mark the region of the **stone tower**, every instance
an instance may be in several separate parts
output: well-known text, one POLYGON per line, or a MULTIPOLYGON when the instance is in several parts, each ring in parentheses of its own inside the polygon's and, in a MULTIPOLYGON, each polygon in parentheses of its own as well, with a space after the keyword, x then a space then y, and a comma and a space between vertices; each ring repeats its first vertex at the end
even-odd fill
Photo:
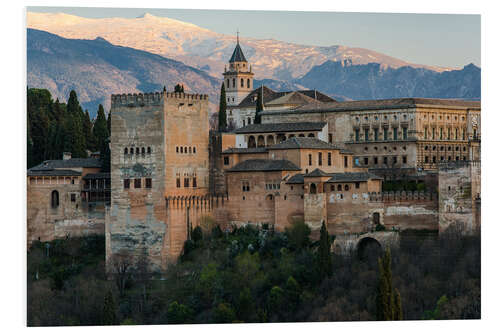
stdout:
POLYGON ((237 38, 237 44, 229 61, 229 68, 225 67, 225 70, 223 74, 226 93, 227 103, 228 106, 237 106, 253 89, 253 77, 254 73, 252 73, 251 68, 244 55, 239 43, 239 35, 237 38))
POLYGON ((140 257, 146 256, 153 271, 165 271, 169 262, 175 261, 180 253, 184 242, 188 237, 189 228, 187 223, 196 219, 192 215, 197 212, 192 208, 190 217, 187 203, 204 198, 208 193, 209 180, 208 131, 208 95, 173 93, 164 91, 160 93, 111 95, 112 134, 111 139, 111 206, 106 218, 106 259, 108 272, 114 271, 116 258, 126 257, 131 263, 138 262, 140 257), (175 198, 175 211, 168 209, 167 198, 175 198))

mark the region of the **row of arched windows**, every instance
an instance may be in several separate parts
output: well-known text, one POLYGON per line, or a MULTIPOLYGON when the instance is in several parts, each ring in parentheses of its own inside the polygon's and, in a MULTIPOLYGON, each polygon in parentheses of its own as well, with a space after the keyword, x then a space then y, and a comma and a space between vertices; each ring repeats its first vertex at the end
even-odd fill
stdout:
POLYGON ((133 155, 135 150, 135 154, 138 155, 140 154, 145 155, 147 152, 147 154, 151 154, 152 152, 152 148, 150 147, 136 147, 134 150, 134 147, 130 147, 130 149, 127 147, 125 147, 124 150, 124 155, 133 155))
POLYGON ((196 147, 190 147, 176 146, 176 153, 185 154, 196 154, 196 147))
MULTIPOLYGON (((236 88, 236 78, 233 78, 232 81, 232 87, 235 88, 236 88)), ((241 78, 240 81, 240 87, 243 88, 244 88, 244 82, 245 82, 243 78, 241 78)), ((247 88, 250 88, 250 79, 248 79, 246 80, 247 86, 247 88)), ((231 80, 227 79, 227 88, 231 87, 230 86, 230 81, 231 80)))

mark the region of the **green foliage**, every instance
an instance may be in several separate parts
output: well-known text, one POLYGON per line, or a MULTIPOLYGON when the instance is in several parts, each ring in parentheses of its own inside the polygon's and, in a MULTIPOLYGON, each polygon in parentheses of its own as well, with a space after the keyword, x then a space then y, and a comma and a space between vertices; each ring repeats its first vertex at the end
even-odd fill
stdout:
POLYGON ((193 310, 189 307, 183 304, 179 304, 177 301, 173 301, 173 302, 169 304, 167 312, 167 318, 169 324, 182 324, 191 323, 193 319, 194 314, 193 310))
POLYGON ((290 245, 292 249, 301 249, 306 247, 310 245, 310 241, 309 237, 311 233, 311 230, 307 224, 302 220, 297 220, 293 222, 290 228, 286 228, 286 235, 288 239, 290 245))
POLYGON ((93 135, 95 146, 100 152, 100 157, 102 164, 103 171, 108 172, 110 171, 110 159, 109 140, 110 134, 108 130, 108 124, 104 110, 103 106, 100 103, 98 110, 96 119, 94 123, 93 130, 93 135))
POLYGON ((379 274, 379 280, 377 289, 376 304, 377 320, 403 320, 401 298, 399 291, 392 288, 392 271, 391 266, 392 262, 390 249, 387 248, 382 258, 378 258, 379 274))
POLYGON ((200 244, 203 239, 203 232, 200 226, 197 226, 193 229, 192 234, 192 240, 193 240, 195 244, 200 244))
POLYGON ((236 319, 235 311, 234 310, 229 303, 220 303, 216 308, 214 312, 214 322, 217 323, 233 323, 236 319))
POLYGON ((297 281, 292 277, 294 276, 290 276, 286 282, 285 291, 288 302, 289 305, 291 309, 295 309, 297 308, 300 301, 301 288, 297 281))
POLYGON ((253 320, 253 315, 255 312, 255 306, 253 298, 249 288, 245 287, 240 293, 238 298, 237 315, 239 319, 245 322, 249 322, 253 320))
POLYGON ((227 106, 226 99, 226 95, 224 83, 223 82, 221 86, 220 101, 219 105, 218 122, 218 127, 220 132, 222 132, 226 130, 227 126, 227 117, 226 112, 227 106))
POLYGON ((446 295, 442 295, 438 300, 436 304, 436 306, 434 310, 430 311, 429 310, 425 311, 422 319, 427 320, 435 320, 446 319, 442 317, 442 315, 443 309, 445 305, 449 303, 449 301, 446 295))
POLYGON ((330 238, 324 222, 323 220, 320 232, 320 239, 318 253, 318 266, 321 277, 331 276, 332 272, 332 262, 331 247, 330 238))
POLYGON ((381 224, 377 224, 375 228, 375 231, 385 231, 386 229, 386 227, 385 226, 381 224))
POLYGON ((104 299, 102 313, 102 324, 105 325, 116 325, 117 323, 116 308, 112 292, 108 291, 105 296, 104 299))
POLYGON ((269 308, 270 312, 277 314, 282 314, 280 313, 284 310, 286 303, 286 295, 283 289, 278 286, 275 286, 270 289, 268 304, 269 302, 269 308))
POLYGON ((177 93, 184 93, 184 86, 180 84, 177 84, 174 88, 174 92, 177 93))

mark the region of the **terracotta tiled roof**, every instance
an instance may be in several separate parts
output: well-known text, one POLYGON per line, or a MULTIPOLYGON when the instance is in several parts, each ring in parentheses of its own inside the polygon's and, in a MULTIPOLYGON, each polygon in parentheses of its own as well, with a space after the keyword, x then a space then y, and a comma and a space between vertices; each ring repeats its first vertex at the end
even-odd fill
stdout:
POLYGON ((60 169, 81 167, 86 168, 100 168, 101 164, 100 160, 95 158, 72 158, 65 160, 47 160, 38 165, 33 167, 28 170, 35 171, 39 171, 55 169, 60 169))
POLYGON ((30 169, 26 172, 28 176, 80 176, 81 172, 76 171, 72 170, 62 169, 55 169, 35 170, 30 169))
POLYGON ((339 146, 320 140, 316 138, 300 137, 292 137, 281 143, 276 144, 267 148, 271 150, 274 149, 332 149, 343 150, 343 148, 339 146))
POLYGON ((256 148, 229 148, 223 151, 222 154, 226 154, 239 153, 243 154, 248 153, 246 154, 255 153, 265 153, 268 151, 266 147, 258 147, 256 148))
POLYGON ((227 171, 230 172, 237 172, 260 171, 300 171, 301 169, 291 162, 287 160, 280 160, 258 159, 251 159, 239 163, 235 166, 227 171))
POLYGON ((301 122, 295 123, 289 122, 291 123, 277 123, 255 124, 251 124, 240 128, 234 131, 238 134, 249 133, 264 133, 285 132, 308 131, 320 131, 326 126, 326 122, 301 122))
POLYGON ((343 182, 362 181, 366 181, 372 179, 376 179, 380 180, 384 179, 380 177, 369 172, 364 172, 354 173, 349 172, 345 173, 332 173, 328 175, 333 176, 326 182, 329 183, 343 182))

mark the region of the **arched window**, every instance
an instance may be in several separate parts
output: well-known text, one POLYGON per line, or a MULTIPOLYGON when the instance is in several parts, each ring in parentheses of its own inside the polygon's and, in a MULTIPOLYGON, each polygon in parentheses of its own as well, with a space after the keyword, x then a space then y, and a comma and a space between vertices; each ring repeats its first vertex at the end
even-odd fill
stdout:
POLYGON ((264 136, 260 135, 258 136, 257 147, 265 147, 265 141, 264 136))
POLYGON ((248 140, 248 148, 254 148, 256 147, 256 143, 255 138, 254 136, 250 136, 248 140))
POLYGON ((137 155, 140 154, 140 149, 138 146, 136 149, 136 153, 137 155))
POLYGON ((247 88, 250 88, 250 79, 247 79, 247 88))
POLYGON ((315 137, 314 133, 310 133, 309 135, 308 133, 308 137, 313 138, 315 137))
POLYGON ((193 147, 193 153, 196 153, 196 147, 193 147))
POLYGON ((228 78, 227 80, 227 85, 228 89, 230 87, 230 83, 228 78))
POLYGON ((145 149, 143 146, 141 149, 141 154, 144 155, 145 155, 145 149))
POLYGON ((310 194, 315 194, 317 193, 317 189, 316 184, 312 183, 311 182, 310 189, 310 194))
POLYGON ((189 148, 189 152, 191 155, 192 151, 192 148, 190 146, 189 148))
POLYGON ((124 148, 124 154, 127 155, 128 153, 128 148, 124 148))
POLYGON ((374 213, 373 214, 373 224, 376 225, 380 224, 380 213, 376 212, 374 213))
POLYGON ((244 86, 244 80, 242 77, 240 82, 242 89, 244 86))
POLYGON ((342 186, 340 183, 338 186, 337 184, 337 189, 338 191, 342 191, 342 186))
POLYGON ((129 149, 130 154, 134 154, 134 148, 132 147, 130 147, 130 151, 129 149))
POLYGON ((151 154, 151 147, 147 147, 147 153, 150 154, 151 154))
POLYGON ((232 79, 233 83, 233 88, 235 88, 236 83, 234 82, 236 82, 235 79, 235 78, 232 79))
POLYGON ((183 151, 183 147, 180 147, 180 152, 182 155, 183 151))
POLYGON ((347 183, 344 187, 345 191, 349 191, 349 186, 347 183))
POLYGON ((57 190, 53 190, 51 194, 51 204, 52 208, 57 208, 59 205, 59 194, 57 190))

